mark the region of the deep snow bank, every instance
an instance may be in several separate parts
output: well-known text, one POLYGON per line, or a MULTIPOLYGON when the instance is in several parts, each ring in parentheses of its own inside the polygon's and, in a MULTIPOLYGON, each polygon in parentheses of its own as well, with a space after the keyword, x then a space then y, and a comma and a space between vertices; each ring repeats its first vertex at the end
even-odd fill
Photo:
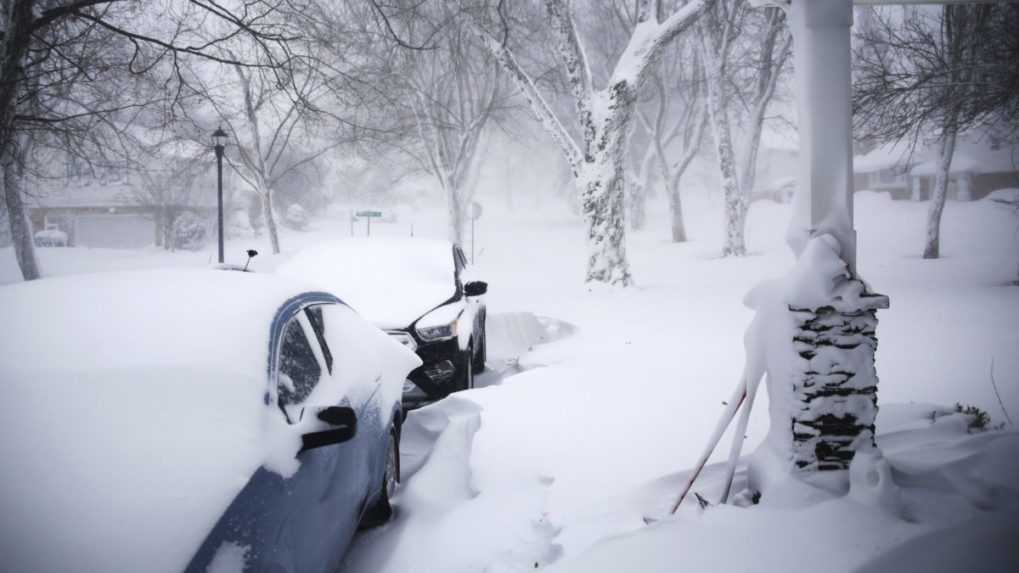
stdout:
MULTIPOLYGON (((865 471, 854 472, 850 494, 840 497, 791 479, 789 488, 761 499, 760 505, 699 507, 691 498, 674 517, 645 527, 637 517, 642 514, 659 514, 685 477, 685 472, 661 478, 619 499, 600 504, 600 509, 565 523, 558 541, 566 547, 567 556, 551 570, 592 573, 637 570, 644 572, 687 570, 748 571, 757 570, 816 571, 821 563, 829 571, 1019 571, 1019 549, 1011 540, 1019 515, 1019 431, 967 432, 968 417, 934 405, 884 405, 879 418, 878 444, 890 473, 882 476, 871 459, 865 471)), ((721 486, 721 467, 711 466, 694 488, 708 500, 716 500, 721 486)), ((746 487, 745 467, 741 467, 736 488, 746 487)))
POLYGON ((511 487, 478 492, 473 481, 470 461, 474 438, 481 424, 481 407, 468 400, 454 396, 411 413, 404 427, 401 456, 404 483, 395 501, 397 512, 393 521, 380 529, 365 533, 353 545, 344 569, 345 573, 372 572, 440 571, 444 572, 513 571, 531 570, 552 560, 558 555, 558 548, 550 541, 557 531, 547 520, 544 511, 547 482, 536 477, 511 487))

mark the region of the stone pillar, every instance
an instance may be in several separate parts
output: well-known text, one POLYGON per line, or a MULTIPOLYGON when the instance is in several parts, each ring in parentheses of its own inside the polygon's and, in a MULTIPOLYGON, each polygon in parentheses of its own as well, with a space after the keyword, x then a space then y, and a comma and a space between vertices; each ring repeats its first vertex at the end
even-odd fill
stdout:
POLYGON ((874 359, 876 348, 877 309, 889 307, 887 297, 867 292, 866 284, 852 277, 837 288, 830 305, 813 308, 789 307, 795 326, 793 345, 799 359, 794 367, 792 389, 794 404, 792 412, 792 461, 796 470, 805 472, 848 469, 856 449, 874 447, 874 425, 877 413, 877 376, 874 359))
POLYGON ((797 293, 789 292, 786 298, 795 329, 791 346, 797 358, 788 374, 791 424, 788 444, 793 471, 806 474, 822 471, 847 469, 857 448, 874 447, 874 424, 877 412, 877 374, 875 368, 877 309, 889 307, 888 297, 871 293, 857 275, 856 233, 853 224, 850 30, 853 16, 852 0, 793 0, 788 3, 789 24, 793 36, 801 152, 799 209, 790 230, 790 244, 800 259, 796 265, 825 297, 797 300, 797 293), (825 235, 830 236, 831 256, 819 258, 819 240, 825 235))

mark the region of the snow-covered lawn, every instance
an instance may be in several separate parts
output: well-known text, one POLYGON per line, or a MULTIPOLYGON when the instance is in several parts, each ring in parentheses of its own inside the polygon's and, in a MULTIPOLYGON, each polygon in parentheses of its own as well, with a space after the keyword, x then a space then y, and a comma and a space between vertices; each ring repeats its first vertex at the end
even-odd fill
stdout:
MULTIPOLYGON (((898 514, 871 505, 862 486, 851 496, 797 508, 772 498, 750 508, 712 507, 702 512, 692 500, 676 516, 646 527, 640 517, 661 514, 699 453, 743 368, 742 335, 752 316, 740 300, 757 281, 782 275, 793 260, 783 241, 789 207, 764 201, 752 205, 748 231, 751 257, 721 260, 721 208, 697 194, 686 197, 691 243, 669 243, 664 205, 652 204, 650 228, 630 235, 628 249, 637 286, 626 290, 590 289, 582 283, 584 263, 583 223, 564 211, 543 207, 540 215, 503 212, 492 204, 478 225, 477 278, 489 281, 488 311, 501 331, 490 338, 491 369, 478 388, 411 414, 405 434, 404 469, 418 472, 404 482, 397 521, 360 537, 348 560, 347 571, 510 571, 549 566, 563 571, 806 570, 826 558, 824 569, 846 571, 870 564, 900 565, 905 550, 920 556, 909 564, 951 566, 937 551, 988 557, 1014 568, 1019 561, 1005 525, 1019 523, 1019 437, 1010 431, 967 435, 962 416, 930 414, 959 402, 986 409, 995 425, 1005 419, 990 380, 991 361, 1003 403, 1014 419, 1019 416, 1019 288, 1014 285, 1019 247, 1015 213, 992 202, 954 203, 946 207, 940 261, 921 260, 926 203, 895 202, 866 192, 856 197, 860 273, 876 291, 891 297, 891 308, 878 314, 879 442, 895 469, 893 479, 905 487, 898 514), (939 405, 908 407, 909 402, 939 405)), ((44 272, 63 273, 128 267, 207 264, 211 253, 165 253, 41 248, 44 272)), ((312 232, 284 234, 285 249, 349 233, 346 221, 322 219, 312 232)), ((744 452, 752 452, 766 432, 766 393, 759 393, 744 452)), ((719 496, 717 469, 710 469, 694 489, 713 503, 719 496)), ((440 217, 424 217, 414 222, 417 235, 445 236, 440 217)), ((0 250, 0 283, 15 280, 12 254, 0 250)), ((373 233, 407 234, 409 220, 373 227, 373 233)), ((273 268, 278 258, 262 256, 252 266, 273 268)), ((227 249, 238 254, 249 245, 235 240, 227 249)))

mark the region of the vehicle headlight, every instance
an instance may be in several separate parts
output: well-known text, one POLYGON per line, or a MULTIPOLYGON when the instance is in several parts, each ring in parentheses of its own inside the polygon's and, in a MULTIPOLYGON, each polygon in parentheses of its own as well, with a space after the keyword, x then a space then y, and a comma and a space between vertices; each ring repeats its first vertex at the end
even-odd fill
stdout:
POLYGON ((448 324, 436 326, 420 327, 415 330, 421 339, 428 341, 444 340, 453 338, 457 336, 457 320, 448 324))
POLYGON ((391 338, 413 351, 417 351, 417 344, 413 338, 409 333, 402 331, 387 331, 387 333, 391 338))

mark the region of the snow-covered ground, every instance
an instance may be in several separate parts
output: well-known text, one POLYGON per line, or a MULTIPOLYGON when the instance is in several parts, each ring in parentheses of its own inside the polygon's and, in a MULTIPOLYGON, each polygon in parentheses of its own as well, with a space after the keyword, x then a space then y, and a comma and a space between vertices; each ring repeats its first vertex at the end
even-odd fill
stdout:
MULTIPOLYGON (((852 495, 797 508, 772 498, 749 508, 684 505, 677 516, 646 526, 640 517, 662 513, 703 446, 743 367, 742 335, 752 316, 740 300, 757 281, 782 275, 793 261, 783 241, 789 207, 768 202, 754 203, 749 220, 750 257, 721 259, 721 206, 692 192, 686 204, 691 243, 669 243, 664 205, 652 202, 649 228, 630 235, 628 249, 637 286, 626 290, 589 289, 583 282, 583 224, 565 210, 544 204, 535 214, 505 211, 489 204, 477 227, 477 277, 489 281, 488 309, 493 321, 489 373, 475 389, 411 414, 405 434, 404 468, 407 473, 396 522, 361 536, 348 558, 347 571, 509 571, 547 567, 564 571, 675 570, 806 570, 825 558, 824 569, 893 568, 906 562, 915 569, 954 568, 949 556, 982 557, 1013 571, 1019 564, 1010 536, 1019 520, 1019 438, 1012 430, 967 435, 963 418, 940 408, 960 402, 986 409, 995 425, 1005 419, 991 383, 991 364, 1003 404, 1015 419, 1019 414, 1019 287, 1015 286, 1019 240, 1015 213, 993 202, 949 203, 944 216, 941 260, 921 260, 926 203, 893 202, 879 194, 861 193, 856 200, 860 274, 878 291, 891 297, 891 308, 880 313, 878 442, 894 469, 891 479, 903 486, 897 512, 873 501, 866 478, 856 481, 852 495)), ((212 254, 46 248, 40 254, 44 272, 58 274, 127 268, 208 264, 212 254)), ((373 234, 408 234, 445 236, 439 210, 373 227, 373 234)), ((288 252, 322 239, 349 234, 348 221, 323 217, 309 233, 284 233, 283 243, 288 252)), ((760 443, 766 429, 766 402, 757 402, 748 432, 747 453, 760 443)), ((712 467, 694 489, 711 502, 719 498, 718 470, 712 467)), ((17 279, 11 252, 0 250, 0 283, 17 279)), ((282 257, 260 256, 252 266, 263 271, 275 266, 282 257)), ((239 255, 254 242, 233 241, 226 251, 239 255)))

